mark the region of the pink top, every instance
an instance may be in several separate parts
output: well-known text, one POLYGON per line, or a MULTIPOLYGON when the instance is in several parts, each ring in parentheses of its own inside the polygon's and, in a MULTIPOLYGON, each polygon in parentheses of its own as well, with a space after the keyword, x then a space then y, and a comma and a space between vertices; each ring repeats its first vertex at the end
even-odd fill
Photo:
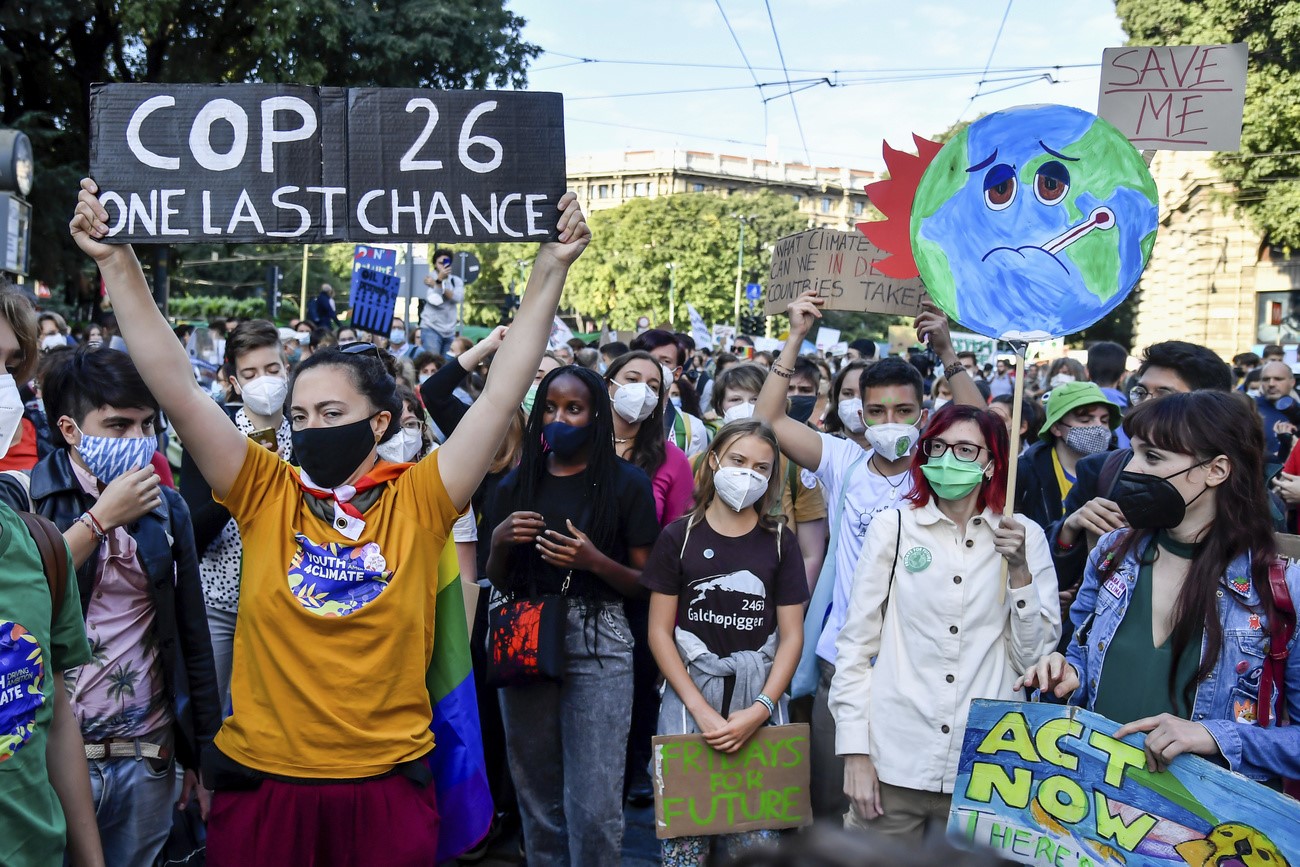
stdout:
POLYGON ((660 526, 664 527, 686 513, 693 501, 693 473, 688 459, 684 451, 672 442, 666 442, 665 459, 653 477, 652 482, 657 514, 660 526))

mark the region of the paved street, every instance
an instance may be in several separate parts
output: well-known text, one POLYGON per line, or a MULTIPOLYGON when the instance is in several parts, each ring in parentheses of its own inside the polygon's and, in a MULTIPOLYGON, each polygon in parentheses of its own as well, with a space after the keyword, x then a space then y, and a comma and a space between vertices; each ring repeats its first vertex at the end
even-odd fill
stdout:
MULTIPOLYGON (((660 863, 658 842, 655 838, 653 827, 653 807, 639 809, 627 808, 625 814, 627 824, 624 839, 622 867, 657 867, 660 863)), ((478 862, 483 867, 506 867, 510 865, 518 865, 521 861, 519 854, 519 836, 515 834, 496 843, 485 860, 478 862)))

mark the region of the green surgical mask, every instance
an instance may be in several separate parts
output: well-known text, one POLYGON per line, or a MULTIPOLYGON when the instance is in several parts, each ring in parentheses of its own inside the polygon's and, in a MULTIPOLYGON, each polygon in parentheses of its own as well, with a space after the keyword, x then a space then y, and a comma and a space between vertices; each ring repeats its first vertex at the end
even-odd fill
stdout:
POLYGON ((535 401, 538 389, 538 384, 534 383, 528 389, 523 399, 521 404, 526 414, 531 414, 532 409, 535 401))
POLYGON ((946 500, 959 500, 967 496, 979 486, 984 479, 984 467, 977 463, 960 461, 949 451, 939 458, 930 460, 921 467, 922 472, 937 497, 946 500))

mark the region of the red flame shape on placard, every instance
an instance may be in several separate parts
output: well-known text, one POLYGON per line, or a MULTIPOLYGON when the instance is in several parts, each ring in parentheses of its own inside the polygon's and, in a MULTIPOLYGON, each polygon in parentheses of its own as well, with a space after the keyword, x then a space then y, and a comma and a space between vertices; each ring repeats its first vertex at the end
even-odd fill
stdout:
POLYGON ((891 178, 866 185, 865 190, 873 205, 885 215, 886 220, 860 223, 855 225, 873 244, 891 255, 875 264, 876 270, 885 275, 899 279, 910 279, 919 275, 910 243, 910 224, 911 212, 917 188, 926 169, 943 147, 941 143, 912 135, 918 151, 916 155, 894 149, 887 142, 883 142, 883 156, 891 178))

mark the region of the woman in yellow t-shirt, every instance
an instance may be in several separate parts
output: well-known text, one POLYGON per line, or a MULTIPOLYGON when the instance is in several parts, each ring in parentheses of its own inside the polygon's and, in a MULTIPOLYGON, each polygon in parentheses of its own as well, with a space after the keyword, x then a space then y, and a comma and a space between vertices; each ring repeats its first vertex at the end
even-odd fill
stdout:
POLYGON ((105 244, 109 219, 89 179, 83 181, 70 231, 81 249, 97 262, 138 370, 173 424, 203 475, 239 525, 246 552, 231 683, 232 715, 225 720, 204 764, 206 785, 216 788, 209 828, 208 861, 215 865, 410 865, 431 863, 440 821, 423 759, 434 747, 426 674, 432 651, 438 561, 454 520, 469 502, 537 369, 568 269, 590 241, 590 231, 572 193, 559 200, 558 240, 541 245, 516 321, 493 363, 493 376, 456 431, 440 449, 414 465, 379 460, 376 446, 399 433, 401 410, 394 383, 370 345, 317 352, 294 372, 287 403, 299 471, 244 436, 189 375, 189 360, 153 301, 131 246, 105 244))

